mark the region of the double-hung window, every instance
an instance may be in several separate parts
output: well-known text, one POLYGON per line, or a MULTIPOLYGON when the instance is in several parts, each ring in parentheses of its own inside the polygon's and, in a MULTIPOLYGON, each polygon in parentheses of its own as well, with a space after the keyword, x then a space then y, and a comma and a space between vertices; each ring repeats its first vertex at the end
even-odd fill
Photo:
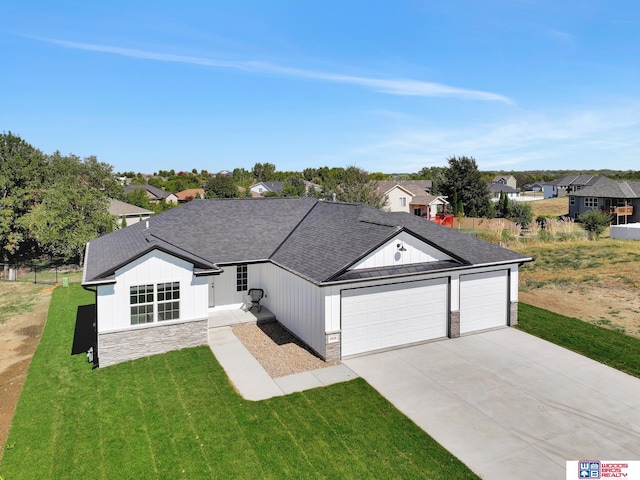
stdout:
POLYGON ((130 315, 131 325, 150 323, 155 321, 176 320, 180 317, 180 282, 170 282, 155 285, 151 284, 134 286, 130 286, 130 315))
POLYGON ((158 316, 158 321, 179 319, 179 305, 180 291, 179 282, 173 282, 169 283, 157 284, 158 316))
POLYGON ((143 285, 130 287, 131 320, 132 325, 147 323, 153 322, 154 316, 154 285, 143 285))

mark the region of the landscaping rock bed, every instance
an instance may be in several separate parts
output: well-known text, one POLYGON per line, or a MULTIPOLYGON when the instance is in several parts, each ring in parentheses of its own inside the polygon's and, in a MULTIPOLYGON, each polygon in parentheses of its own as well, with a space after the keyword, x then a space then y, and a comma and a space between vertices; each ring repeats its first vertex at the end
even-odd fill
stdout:
POLYGON ((258 361, 272 378, 323 368, 335 365, 340 362, 326 362, 310 352, 307 346, 278 322, 269 322, 258 325, 252 324, 234 327, 233 332, 258 361))

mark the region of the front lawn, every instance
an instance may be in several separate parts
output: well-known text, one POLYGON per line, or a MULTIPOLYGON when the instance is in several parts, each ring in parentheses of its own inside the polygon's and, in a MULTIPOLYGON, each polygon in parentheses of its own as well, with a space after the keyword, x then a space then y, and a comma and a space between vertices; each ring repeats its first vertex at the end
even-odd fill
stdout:
POLYGON ((93 295, 73 285, 54 291, 45 331, 31 365, 13 422, 0 466, 0 476, 5 479, 154 478, 412 478, 455 479, 478 478, 461 463, 397 410, 361 379, 260 402, 245 401, 235 393, 225 374, 208 347, 199 347, 142 359, 93 371, 83 355, 70 356, 77 306, 93 302, 93 295))
POLYGON ((632 375, 640 378, 640 339, 628 336, 622 333, 590 324, 575 318, 571 318, 519 302, 518 323, 517 328, 536 336, 581 354, 587 357, 632 375))

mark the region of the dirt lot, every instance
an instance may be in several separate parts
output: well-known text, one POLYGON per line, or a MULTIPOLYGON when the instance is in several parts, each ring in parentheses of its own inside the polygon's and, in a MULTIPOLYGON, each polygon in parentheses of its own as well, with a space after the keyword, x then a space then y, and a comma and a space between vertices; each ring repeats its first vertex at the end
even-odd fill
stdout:
MULTIPOLYGON (((46 319, 48 307, 53 287, 49 286, 44 287, 27 283, 16 283, 0 282, 0 446, 4 446, 12 416, 24 381, 31 358, 38 344, 46 319)), ((3 452, 0 448, 0 459, 3 452)))

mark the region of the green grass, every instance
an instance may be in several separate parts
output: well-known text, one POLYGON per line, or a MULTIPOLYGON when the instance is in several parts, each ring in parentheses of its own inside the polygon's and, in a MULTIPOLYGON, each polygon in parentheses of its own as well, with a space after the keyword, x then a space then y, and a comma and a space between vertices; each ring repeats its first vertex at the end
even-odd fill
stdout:
MULTIPOLYGON (((571 318, 520 302, 519 307, 517 328, 551 342, 634 376, 640 378, 640 339, 625 335, 624 332, 606 329, 575 318, 571 318)), ((597 322, 603 325, 610 324, 611 320, 601 319, 597 322)))
POLYGON ((11 318, 31 311, 37 296, 43 288, 43 285, 25 284, 14 282, 6 282, 4 281, 0 283, 0 325, 4 323, 11 318))
POLYGON ((94 296, 75 285, 54 291, 45 331, 30 367, 0 466, 0 476, 6 480, 45 478, 66 479, 177 478, 413 478, 454 479, 477 478, 471 471, 397 410, 362 379, 259 402, 246 401, 236 394, 208 347, 198 347, 142 359, 92 371, 84 356, 70 356, 76 309, 78 305, 91 303, 94 296))

